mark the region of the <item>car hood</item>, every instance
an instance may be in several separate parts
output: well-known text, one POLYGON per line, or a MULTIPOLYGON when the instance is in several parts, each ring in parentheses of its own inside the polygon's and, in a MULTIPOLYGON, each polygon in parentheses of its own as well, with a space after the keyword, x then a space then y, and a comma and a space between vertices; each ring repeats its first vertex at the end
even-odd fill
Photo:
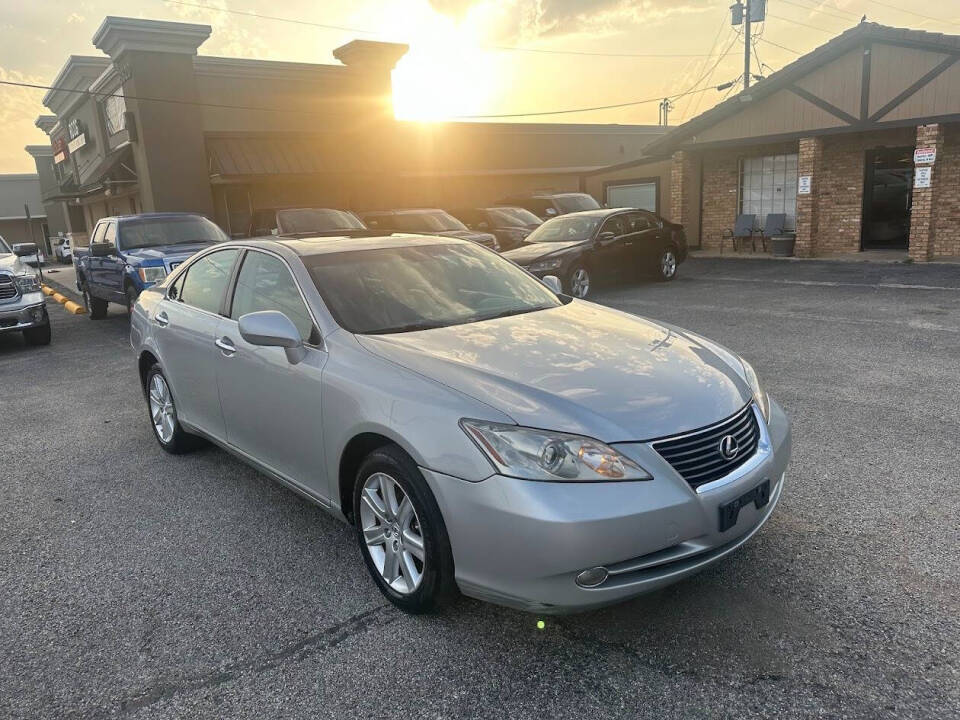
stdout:
POLYGON ((123 255, 128 261, 163 260, 171 256, 178 255, 191 255, 212 245, 213 243, 202 243, 190 243, 161 246, 157 246, 146 248, 134 248, 127 250, 122 250, 123 255))
POLYGON ((716 344, 682 330, 583 301, 574 301, 558 308, 475 323, 408 333, 357 336, 362 345, 372 352, 493 406, 523 425, 584 434, 608 442, 648 440, 705 426, 730 416, 746 404, 751 394, 736 356, 716 344))
POLYGON ((590 241, 572 241, 568 242, 555 242, 529 243, 503 253, 505 257, 521 265, 525 265, 553 255, 559 254, 576 247, 587 246, 590 241))
POLYGON ((15 274, 34 273, 34 269, 22 262, 20 258, 12 253, 0 252, 0 270, 15 274))

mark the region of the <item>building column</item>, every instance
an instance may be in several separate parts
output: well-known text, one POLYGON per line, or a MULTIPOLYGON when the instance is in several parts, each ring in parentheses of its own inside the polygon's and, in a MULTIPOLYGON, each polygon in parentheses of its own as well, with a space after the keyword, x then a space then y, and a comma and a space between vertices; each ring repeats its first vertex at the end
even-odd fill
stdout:
POLYGON ((700 239, 694 237, 697 229, 692 226, 695 215, 694 206, 695 199, 694 195, 696 167, 692 155, 686 151, 676 151, 672 157, 670 200, 670 221, 684 225, 689 243, 695 246, 700 244, 700 239))
POLYGON ((909 255, 914 262, 925 262, 930 260, 933 254, 936 211, 936 200, 938 193, 938 164, 942 162, 943 138, 943 128, 940 124, 918 125, 916 135, 916 148, 935 148, 937 156, 936 161, 931 165, 920 165, 915 167, 914 184, 910 222, 909 255), (917 169, 930 168, 930 181, 928 187, 917 187, 917 169))
POLYGON ((810 177, 810 189, 808 194, 796 194, 796 238, 794 255, 798 257, 812 257, 816 255, 818 225, 819 187, 818 174, 820 170, 823 152, 823 141, 819 136, 799 139, 798 158, 798 178, 810 177))

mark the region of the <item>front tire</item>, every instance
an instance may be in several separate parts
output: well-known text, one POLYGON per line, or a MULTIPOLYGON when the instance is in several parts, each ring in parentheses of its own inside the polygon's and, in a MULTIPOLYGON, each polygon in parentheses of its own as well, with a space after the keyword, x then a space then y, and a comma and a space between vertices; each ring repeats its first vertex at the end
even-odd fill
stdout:
POLYGON ((52 334, 49 321, 44 325, 23 330, 23 336, 27 344, 33 346, 50 345, 52 334))
POLYGON ((126 306, 128 317, 132 315, 133 309, 139 294, 136 289, 131 285, 127 285, 125 292, 126 300, 126 306))
POLYGON ((591 289, 592 280, 589 271, 584 264, 578 263, 572 267, 567 277, 566 288, 567 294, 580 299, 584 299, 588 296, 591 289))
POLYGON ((358 542, 367 568, 383 595, 398 608, 412 614, 429 612, 454 593, 453 560, 446 528, 436 500, 415 463, 397 446, 387 446, 371 453, 363 462, 358 472, 353 492, 353 516, 357 531, 358 542))
POLYGON ((146 396, 148 413, 154 434, 162 449, 171 454, 177 455, 189 452, 203 444, 201 438, 186 432, 180 424, 176 412, 175 403, 166 378, 159 364, 154 364, 148 372, 146 380, 146 396))

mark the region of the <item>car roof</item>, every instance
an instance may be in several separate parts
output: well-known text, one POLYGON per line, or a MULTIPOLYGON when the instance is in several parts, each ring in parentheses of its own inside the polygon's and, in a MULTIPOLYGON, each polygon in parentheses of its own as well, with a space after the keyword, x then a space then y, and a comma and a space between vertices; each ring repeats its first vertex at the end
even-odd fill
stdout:
POLYGON ((636 212, 637 208, 630 208, 623 207, 619 208, 601 208, 597 209, 573 212, 560 215, 553 219, 575 217, 605 217, 629 211, 636 212))
POLYGON ((155 219, 186 217, 198 217, 203 218, 204 216, 197 213, 177 212, 157 212, 153 213, 144 213, 105 217, 104 220, 115 220, 119 222, 125 222, 133 220, 157 218, 155 219))
POLYGON ((420 245, 451 245, 464 244, 474 246, 473 242, 456 238, 395 233, 390 235, 357 238, 346 236, 324 236, 300 238, 270 237, 231 241, 229 246, 251 247, 263 249, 275 249, 279 246, 288 249, 302 257, 327 254, 369 250, 402 248, 420 245))
POLYGON ((392 214, 413 214, 429 212, 447 212, 439 208, 421 207, 423 208, 405 208, 399 209, 377 210, 363 211, 361 215, 392 214))

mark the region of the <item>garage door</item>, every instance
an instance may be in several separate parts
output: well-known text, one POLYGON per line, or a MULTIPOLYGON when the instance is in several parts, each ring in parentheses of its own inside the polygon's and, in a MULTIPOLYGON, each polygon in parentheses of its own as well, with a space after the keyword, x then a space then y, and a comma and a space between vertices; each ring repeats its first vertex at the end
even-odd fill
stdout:
POLYGON ((618 185, 611 185, 606 188, 606 206, 611 207, 629 207, 642 209, 657 213, 657 183, 653 182, 618 185))

